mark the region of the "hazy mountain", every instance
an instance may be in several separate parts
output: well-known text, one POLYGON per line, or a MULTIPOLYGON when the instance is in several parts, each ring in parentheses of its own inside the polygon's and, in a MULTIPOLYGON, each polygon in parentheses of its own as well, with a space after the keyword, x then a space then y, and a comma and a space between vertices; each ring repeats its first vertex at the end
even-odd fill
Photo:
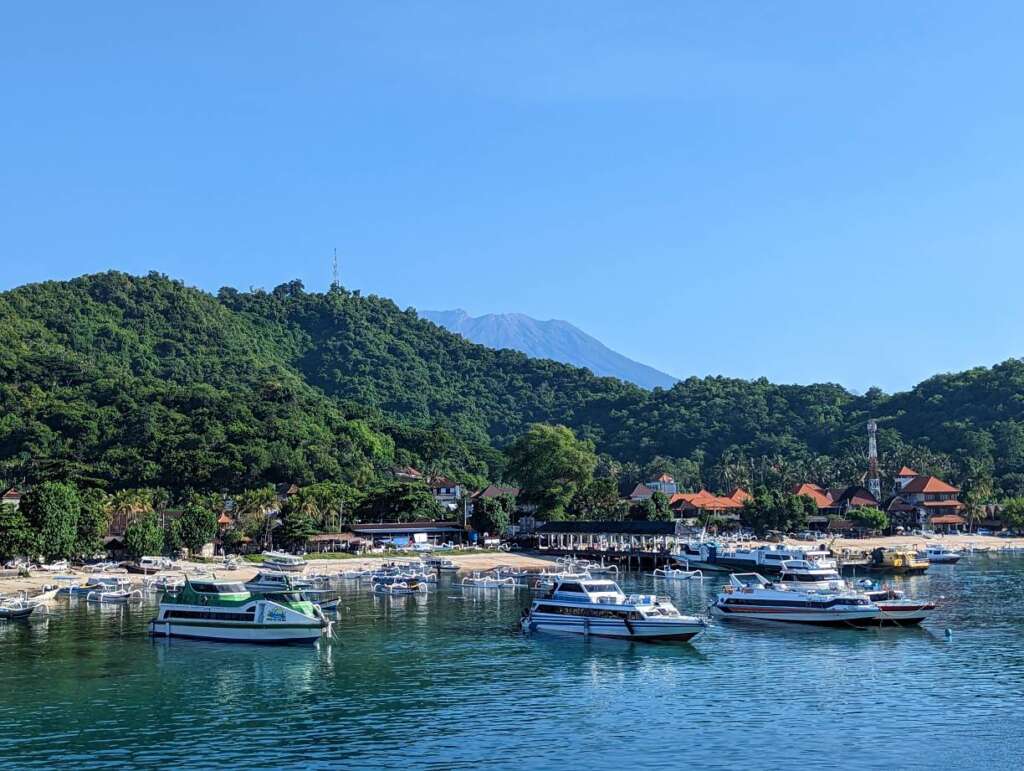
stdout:
POLYGON ((474 318, 462 309, 444 311, 421 311, 420 316, 461 335, 470 341, 496 349, 507 348, 517 350, 536 358, 545 358, 586 368, 600 376, 612 376, 650 389, 658 386, 669 388, 676 382, 677 378, 638 362, 612 350, 599 341, 568 322, 557 320, 541 321, 522 314, 489 314, 474 318))

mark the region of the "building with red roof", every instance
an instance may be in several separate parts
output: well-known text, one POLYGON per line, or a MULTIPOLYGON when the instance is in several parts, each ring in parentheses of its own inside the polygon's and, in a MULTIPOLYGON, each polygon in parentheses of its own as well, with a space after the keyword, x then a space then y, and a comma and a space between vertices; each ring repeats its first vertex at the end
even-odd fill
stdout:
POLYGON ((958 500, 960 489, 934 476, 917 474, 905 465, 896 477, 896 494, 887 502, 886 510, 894 520, 905 526, 922 527, 927 525, 949 529, 966 523, 961 514, 965 506, 958 500))

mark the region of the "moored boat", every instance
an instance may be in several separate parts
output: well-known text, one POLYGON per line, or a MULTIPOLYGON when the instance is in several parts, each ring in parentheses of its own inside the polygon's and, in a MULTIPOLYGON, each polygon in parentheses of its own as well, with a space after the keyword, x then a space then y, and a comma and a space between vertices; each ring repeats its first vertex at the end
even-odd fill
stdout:
POLYGON ((869 571, 903 575, 923 573, 927 570, 930 564, 928 560, 919 558, 913 550, 898 548, 886 548, 880 547, 873 550, 867 567, 869 571))
POLYGON ((656 568, 650 575, 655 578, 678 580, 690 580, 694 579, 703 580, 703 574, 700 569, 690 570, 687 563, 685 568, 681 569, 670 567, 656 568))
POLYGON ((314 643, 329 625, 320 610, 296 592, 285 591, 261 593, 247 591, 242 583, 218 581, 195 581, 188 579, 180 591, 163 595, 156 618, 150 622, 150 632, 155 636, 177 637, 234 642, 269 643, 314 643))
POLYGON ((269 570, 264 570, 259 572, 251 579, 244 584, 246 590, 250 592, 278 592, 301 591, 312 587, 312 582, 293 575, 269 570))
POLYGON ((718 596, 712 606, 712 612, 723 619, 827 626, 862 626, 877 622, 881 614, 880 609, 865 596, 842 589, 833 593, 825 593, 815 590, 805 591, 792 589, 787 586, 772 583, 758 573, 731 574, 730 582, 718 596))
POLYGON ((668 640, 687 641, 702 631, 708 623, 702 618, 681 614, 669 600, 651 595, 626 595, 614 581, 605 579, 558 579, 553 589, 542 598, 535 599, 524 613, 521 623, 523 630, 639 640, 668 640))
POLYGON ((927 561, 932 564, 956 564, 962 558, 962 554, 943 545, 939 544, 930 545, 925 549, 918 552, 916 557, 927 561))
POLYGON ((300 573, 304 571, 308 563, 304 558, 284 552, 276 551, 262 552, 263 560, 263 567, 271 571, 293 572, 300 573))

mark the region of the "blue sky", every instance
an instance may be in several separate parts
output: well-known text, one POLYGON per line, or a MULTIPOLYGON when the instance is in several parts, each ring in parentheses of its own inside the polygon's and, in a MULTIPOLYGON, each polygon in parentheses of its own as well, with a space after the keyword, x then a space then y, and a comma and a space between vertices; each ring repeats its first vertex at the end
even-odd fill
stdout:
POLYGON ((714 374, 902 390, 927 376, 1019 356, 1024 307, 1016 295, 1024 275, 1022 58, 1019 42, 1024 6, 1012 3, 628 2, 488 3, 432 2, 236 2, 7 4, 0 15, 0 148, 0 287, 114 268, 139 273, 157 269, 201 288, 272 286, 297 276, 314 290, 329 285, 331 249, 340 251, 342 284, 420 308, 465 308, 474 314, 508 311, 569 320, 625 354, 677 375, 714 374))

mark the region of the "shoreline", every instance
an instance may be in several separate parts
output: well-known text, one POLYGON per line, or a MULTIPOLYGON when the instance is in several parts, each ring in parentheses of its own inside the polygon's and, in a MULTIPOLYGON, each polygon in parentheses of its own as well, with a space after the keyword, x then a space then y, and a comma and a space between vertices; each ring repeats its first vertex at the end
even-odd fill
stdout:
MULTIPOLYGON (((760 540, 736 542, 735 546, 748 547, 784 545, 795 548, 809 548, 826 544, 834 553, 869 552, 877 547, 900 548, 919 551, 930 545, 940 544, 960 552, 989 553, 1024 551, 1024 537, 1006 538, 972 535, 950 535, 925 538, 921 536, 890 536, 870 538, 836 538, 829 540, 803 541, 787 537, 781 544, 760 540)), ((533 552, 505 552, 467 553, 452 552, 443 554, 458 566, 460 572, 485 572, 500 566, 540 570, 552 567, 558 555, 533 552)), ((156 572, 152 575, 181 575, 208 570, 219 580, 250 581, 263 567, 257 563, 243 562, 237 570, 227 570, 215 563, 183 561, 177 569, 156 572)), ((348 569, 369 568, 387 562, 413 560, 406 556, 373 556, 342 558, 309 559, 304 575, 348 569)), ((55 583, 55 574, 36 571, 29 576, 0 578, 0 594, 16 595, 22 592, 37 593, 46 586, 55 583)), ((75 575, 84 581, 90 574, 78 569, 71 569, 61 575, 75 575)), ((141 584, 144 576, 140 574, 128 574, 136 584, 141 584)))

